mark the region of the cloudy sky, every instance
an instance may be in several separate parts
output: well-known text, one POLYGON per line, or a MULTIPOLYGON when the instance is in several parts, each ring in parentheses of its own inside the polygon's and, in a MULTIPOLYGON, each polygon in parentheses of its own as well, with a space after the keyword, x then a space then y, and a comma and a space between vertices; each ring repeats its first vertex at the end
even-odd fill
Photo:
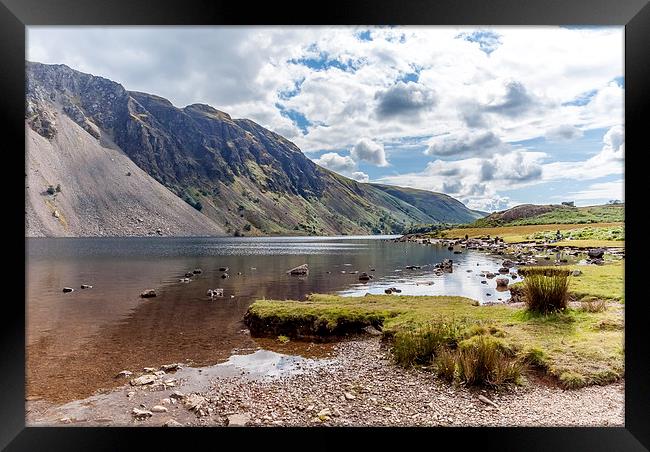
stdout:
POLYGON ((207 103, 236 117, 251 119, 293 141, 314 162, 357 180, 406 186, 446 193, 477 209, 492 211, 523 203, 556 203, 573 199, 577 205, 590 205, 623 198, 624 118, 624 27, 358 27, 28 27, 27 60, 48 63, 63 63, 75 69, 112 79, 128 89, 161 95, 180 107, 194 103, 207 103))

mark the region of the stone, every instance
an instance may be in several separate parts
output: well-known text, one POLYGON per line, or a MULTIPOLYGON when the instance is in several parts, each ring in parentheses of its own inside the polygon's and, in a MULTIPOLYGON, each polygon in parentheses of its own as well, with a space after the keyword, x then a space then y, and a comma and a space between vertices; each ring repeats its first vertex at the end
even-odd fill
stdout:
POLYGON ((220 266, 219 271, 224 272, 228 271, 229 269, 229 267, 221 267, 220 266))
POLYGON ((130 383, 133 386, 138 386, 150 384, 154 383, 156 381, 156 377, 154 375, 148 374, 147 375, 143 375, 134 379, 131 380, 130 383))
POLYGON ((207 404, 207 400, 202 396, 198 394, 190 394, 184 398, 184 404, 189 410, 199 412, 207 404))
POLYGON ((241 414, 235 414, 227 416, 227 426, 232 427, 244 427, 251 419, 251 415, 247 413, 241 414))
POLYGON ((371 279, 371 276, 366 273, 367 272, 363 272, 359 275, 358 279, 361 281, 367 281, 371 279))
POLYGON ((139 295, 143 298, 147 298, 156 297, 157 295, 155 290, 153 289, 148 289, 143 292, 139 295))
POLYGON ((509 269, 505 267, 501 267, 503 268, 499 268, 498 272, 504 274, 509 273, 509 269))
POLYGON ((161 405, 155 405, 149 410, 153 413, 160 413, 167 412, 168 410, 167 408, 161 405))
POLYGON ((182 424, 173 419, 170 419, 164 423, 163 426, 166 427, 182 427, 182 424))
POLYGON ((374 336, 378 336, 382 335, 382 332, 375 328, 374 326, 370 325, 365 327, 364 326, 363 331, 366 333, 374 336))
POLYGON ((64 287, 63 290, 64 294, 65 293, 73 292, 75 290, 72 288, 68 287, 64 287))
POLYGON ((182 392, 178 391, 174 391, 169 397, 173 399, 183 399, 185 396, 182 392))
POLYGON ((144 419, 152 416, 153 414, 152 412, 148 410, 144 410, 137 408, 133 408, 132 413, 133 416, 138 419, 144 419))
POLYGON ((227 273, 222 273, 221 278, 224 279, 228 278, 229 276, 229 274, 227 273))
POLYGON ((127 370, 123 370, 117 374, 115 378, 123 378, 128 377, 132 375, 132 372, 131 372, 127 370))
POLYGON ((308 264, 303 264, 301 265, 293 268, 287 271, 286 273, 292 275, 305 275, 309 273, 309 269, 308 264))
POLYGON ((352 394, 348 392, 345 392, 344 395, 345 399, 348 400, 353 400, 357 398, 352 394))
POLYGON ((494 402, 488 398, 482 395, 479 395, 478 398, 480 401, 495 408, 499 408, 498 407, 495 402, 494 402))
POLYGON ((603 258, 605 251, 605 249, 601 248, 595 248, 597 249, 592 249, 588 250, 588 256, 593 259, 599 259, 603 258))
POLYGON ((90 289, 94 287, 92 285, 84 284, 83 284, 79 287, 82 289, 90 289))
POLYGON ((510 281, 506 278, 496 278, 496 283, 497 287, 507 287, 509 282, 510 281))
POLYGON ((574 277, 582 275, 582 271, 577 269, 572 271, 572 276, 574 276, 574 277))
POLYGON ((183 364, 179 363, 174 363, 172 364, 168 364, 160 366, 160 370, 167 372, 170 371, 175 371, 181 368, 183 364))
POLYGON ((202 273, 202 269, 198 268, 197 268, 193 270, 193 274, 200 274, 202 273))
POLYGON ((320 418, 327 416, 331 416, 331 411, 329 408, 325 408, 323 409, 317 413, 317 416, 320 418))

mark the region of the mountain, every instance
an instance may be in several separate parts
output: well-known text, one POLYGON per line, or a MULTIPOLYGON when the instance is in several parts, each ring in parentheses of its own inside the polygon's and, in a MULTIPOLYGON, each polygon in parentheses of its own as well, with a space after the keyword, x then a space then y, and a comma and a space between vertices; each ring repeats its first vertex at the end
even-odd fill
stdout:
POLYGON ((624 203, 610 204, 580 207, 564 205, 544 205, 522 204, 503 211, 493 213, 474 222, 471 226, 479 227, 509 226, 543 224, 579 224, 609 222, 624 222, 624 203))
POLYGON ((38 179, 29 168, 28 234, 32 223, 45 235, 61 235, 65 229, 63 218, 76 220, 67 222, 69 235, 143 235, 128 218, 162 215, 161 224, 178 224, 176 228, 161 227, 163 234, 186 235, 225 233, 239 235, 302 234, 330 235, 399 232, 410 223, 469 222, 481 216, 450 196, 426 191, 356 182, 319 166, 305 156, 292 142, 247 119, 237 119, 208 105, 194 104, 179 109, 165 99, 151 94, 129 91, 113 81, 76 71, 64 65, 49 65, 28 62, 26 120, 29 138, 28 149, 42 168, 54 154, 59 163, 48 167, 47 177, 38 179), (61 183, 63 190, 55 195, 42 194, 48 184, 61 183), (52 196, 56 197, 60 218, 53 217, 43 205, 53 205, 52 196), (169 200, 171 193, 182 200, 183 208, 169 200), (105 158, 115 159, 115 172, 105 158), (161 200, 159 212, 154 209, 158 196, 161 200))

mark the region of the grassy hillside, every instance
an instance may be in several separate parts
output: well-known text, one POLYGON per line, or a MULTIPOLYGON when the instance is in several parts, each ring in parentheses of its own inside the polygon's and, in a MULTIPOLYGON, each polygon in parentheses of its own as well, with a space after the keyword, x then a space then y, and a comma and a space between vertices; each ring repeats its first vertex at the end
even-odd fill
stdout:
POLYGON ((624 222, 624 203, 620 204, 604 205, 581 207, 571 207, 560 205, 523 205, 514 207, 505 211, 494 213, 471 224, 467 227, 484 227, 507 226, 553 224, 579 224, 602 223, 624 222))

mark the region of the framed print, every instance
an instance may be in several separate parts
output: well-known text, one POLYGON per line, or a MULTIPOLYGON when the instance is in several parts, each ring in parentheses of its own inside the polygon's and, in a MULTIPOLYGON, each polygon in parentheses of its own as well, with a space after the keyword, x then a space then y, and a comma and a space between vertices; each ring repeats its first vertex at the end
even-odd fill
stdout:
POLYGON ((643 184, 640 141, 649 105, 644 83, 650 74, 647 53, 650 8, 645 1, 466 1, 325 5, 312 12, 299 5, 241 5, 201 2, 49 2, 2 0, 2 119, 8 130, 7 155, 24 168, 24 198, 11 194, 13 234, 25 234, 16 254, 25 258, 25 287, 8 278, 6 287, 19 295, 7 298, 3 346, 5 360, 2 444, 8 450, 127 448, 141 434, 154 441, 224 438, 286 448, 286 439, 321 444, 358 439, 366 445, 417 438, 516 450, 645 450, 648 446, 648 373, 639 285, 643 254, 642 207, 625 208, 643 184))

